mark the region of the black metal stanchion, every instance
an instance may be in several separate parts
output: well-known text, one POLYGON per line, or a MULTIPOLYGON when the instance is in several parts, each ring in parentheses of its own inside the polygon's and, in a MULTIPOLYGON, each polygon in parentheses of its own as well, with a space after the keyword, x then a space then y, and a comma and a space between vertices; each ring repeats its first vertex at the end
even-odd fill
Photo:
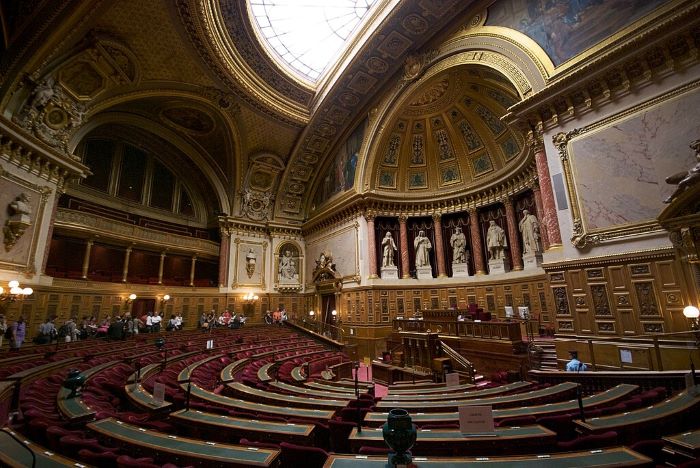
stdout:
POLYGON ((186 411, 189 411, 190 407, 191 387, 191 381, 189 378, 187 382, 188 384, 186 393, 185 406, 186 411))
POLYGON ((584 422, 586 422, 584 408, 582 399, 582 395, 581 384, 578 384, 576 392, 577 397, 580 416, 580 419, 584 422))
POLYGON ((361 425, 360 396, 359 389, 359 370, 360 366, 358 361, 355 365, 355 383, 356 405, 356 412, 357 432, 360 433, 362 432, 361 425))

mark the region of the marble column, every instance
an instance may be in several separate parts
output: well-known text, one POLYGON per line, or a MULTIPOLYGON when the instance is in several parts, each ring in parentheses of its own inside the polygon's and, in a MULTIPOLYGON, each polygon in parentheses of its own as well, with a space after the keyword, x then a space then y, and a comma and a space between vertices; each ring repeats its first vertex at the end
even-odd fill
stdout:
POLYGON ((222 229, 221 232, 221 236, 219 260, 219 264, 218 279, 219 287, 226 287, 228 283, 229 258, 230 256, 230 233, 222 229))
MULTIPOLYGON (((538 219, 542 225, 543 208, 540 187, 538 183, 534 183, 532 189, 534 196, 538 219)), ((549 250, 549 242, 547 233, 547 229, 540 229, 540 235, 542 243, 542 250, 549 250)))
POLYGON ((431 217, 433 218, 435 234, 435 251, 437 260, 438 278, 442 278, 447 277, 446 272, 444 249, 443 242, 441 220, 441 214, 435 214, 431 217))
POLYGON ((410 278, 409 257, 408 245, 407 222, 407 216, 403 215, 399 215, 400 233, 400 241, 401 263, 401 274, 403 279, 407 279, 410 278))
POLYGON ((472 256, 474 260, 475 272, 476 275, 485 275, 485 267, 483 255, 483 247, 479 230, 477 210, 474 208, 468 211, 469 215, 469 225, 472 248, 472 256))
POLYGON ((195 272, 195 268, 197 256, 195 255, 191 257, 191 262, 190 277, 189 286, 194 286, 195 272))
POLYGON ((127 282, 128 271, 130 255, 132 250, 132 247, 128 247, 125 252, 125 257, 124 261, 122 278, 122 282, 127 282))
POLYGON ((372 279, 378 278, 377 269, 376 235, 374 221, 376 217, 372 214, 368 213, 364 215, 367 223, 368 235, 368 252, 369 274, 369 278, 372 279))
POLYGON ((543 209, 541 216, 541 224, 545 229, 550 247, 560 246, 562 243, 552 185, 543 141, 541 133, 532 132, 528 137, 528 142, 532 147, 535 154, 535 159, 539 183, 540 184, 543 209))
POLYGON ((164 262, 166 255, 165 251, 160 254, 159 270, 158 275, 158 283, 160 286, 163 282, 163 278, 164 262))
POLYGON ((85 248, 82 269, 82 278, 87 280, 89 267, 91 251, 94 241, 92 240, 88 240, 85 248))
POLYGON ((510 250, 513 263, 513 270, 518 271, 523 269, 522 252, 519 239, 520 237, 518 225, 518 221, 516 217, 513 201, 511 197, 506 197, 503 202, 506 210, 506 216, 510 250))

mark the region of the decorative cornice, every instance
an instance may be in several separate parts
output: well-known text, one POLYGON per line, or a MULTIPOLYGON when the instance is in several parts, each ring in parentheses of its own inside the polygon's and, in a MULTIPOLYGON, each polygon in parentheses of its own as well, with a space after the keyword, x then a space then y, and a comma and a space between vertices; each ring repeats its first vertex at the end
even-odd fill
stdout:
POLYGON ((625 95, 634 93, 652 83, 657 83, 677 71, 698 63, 698 50, 695 39, 700 33, 700 4, 692 1, 682 11, 674 13, 671 17, 656 23, 632 39, 613 47, 603 54, 597 56, 591 61, 572 68, 567 73, 554 77, 543 90, 526 98, 510 108, 504 119, 508 124, 515 124, 526 130, 537 128, 541 131, 547 130, 614 101, 625 95))
POLYGON ((361 195, 356 195, 339 206, 337 205, 304 224, 304 236, 338 225, 366 213, 376 216, 406 217, 441 216, 445 214, 463 212, 501 202, 505 199, 529 189, 535 184, 537 179, 535 166, 531 163, 518 174, 511 174, 509 179, 501 183, 482 190, 449 199, 438 199, 430 201, 394 200, 389 200, 382 196, 372 193, 361 195))
POLYGON ((548 273, 565 269, 599 266, 606 264, 628 264, 632 262, 636 262, 672 258, 676 255, 672 247, 666 247, 664 248, 652 249, 632 251, 620 254, 593 256, 582 259, 570 259, 553 262, 542 263, 542 268, 548 273))
POLYGON ((109 239, 134 245, 141 245, 159 250, 167 250, 173 252, 181 252, 188 255, 195 255, 211 257, 218 257, 219 251, 219 243, 160 231, 142 227, 72 210, 59 208, 54 219, 55 229, 79 234, 83 237, 98 237, 102 239, 109 239))
POLYGON ((55 183, 59 191, 62 191, 67 181, 74 178, 82 178, 90 173, 88 167, 82 164, 77 156, 60 152, 33 137, 28 135, 14 123, 0 116, 0 159, 4 160, 50 182, 55 183))

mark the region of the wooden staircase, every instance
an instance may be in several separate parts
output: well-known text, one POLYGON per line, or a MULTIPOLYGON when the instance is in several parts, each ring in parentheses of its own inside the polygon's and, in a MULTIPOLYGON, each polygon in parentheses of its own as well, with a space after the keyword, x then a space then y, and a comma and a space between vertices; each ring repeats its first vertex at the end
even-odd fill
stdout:
POLYGON ((535 339, 529 348, 534 350, 532 357, 532 364, 534 369, 545 370, 558 370, 556 350, 554 343, 550 340, 539 340, 535 339))

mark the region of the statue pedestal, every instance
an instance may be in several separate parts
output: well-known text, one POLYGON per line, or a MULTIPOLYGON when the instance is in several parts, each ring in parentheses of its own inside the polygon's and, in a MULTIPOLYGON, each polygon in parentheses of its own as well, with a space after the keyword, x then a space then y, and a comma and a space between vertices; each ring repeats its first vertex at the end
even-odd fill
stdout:
POLYGON ((489 260, 488 264, 489 266, 489 275, 500 274, 506 273, 506 272, 510 271, 510 266, 506 258, 502 258, 504 259, 499 259, 489 260))
POLYGON ((381 278, 384 279, 399 279, 398 272, 398 268, 395 266, 387 266, 381 268, 381 278))
POLYGON ((523 255, 522 260, 523 258, 523 269, 528 270, 535 269, 541 266, 542 262, 542 253, 530 253, 532 254, 523 255))
POLYGON ((469 277, 469 273, 468 264, 466 263, 452 263, 452 277, 463 278, 469 277))
POLYGON ((423 267, 417 267, 416 271, 417 277, 417 279, 433 279, 432 270, 430 266, 425 266, 423 267))

